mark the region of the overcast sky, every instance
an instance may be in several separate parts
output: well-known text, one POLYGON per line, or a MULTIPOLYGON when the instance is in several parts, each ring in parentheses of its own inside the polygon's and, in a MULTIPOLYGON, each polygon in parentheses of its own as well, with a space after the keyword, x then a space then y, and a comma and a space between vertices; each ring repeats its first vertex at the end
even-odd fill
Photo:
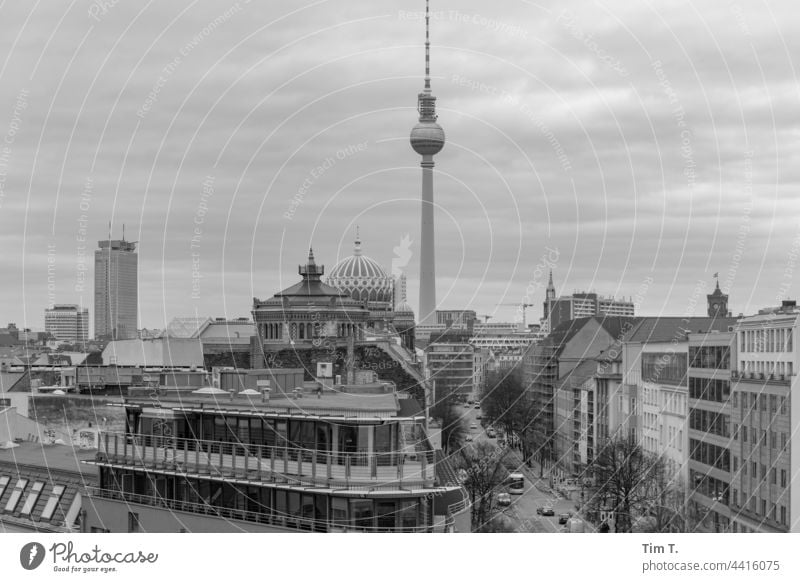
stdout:
MULTIPOLYGON (((248 316, 254 296, 265 298, 295 282, 310 245, 327 270, 351 252, 355 228, 359 224, 365 254, 408 275, 410 303, 417 306, 420 162, 408 143, 423 75, 424 1, 354 2, 350 0, 226 2, 50 1, 1 3, 0 10, 0 321, 41 329, 44 309, 50 302, 93 304, 93 250, 113 222, 113 237, 139 241, 140 323, 155 328, 177 315, 248 316)), ((800 54, 800 22, 793 2, 476 1, 433 0, 432 85, 448 144, 435 160, 437 296, 441 308, 470 308, 499 320, 512 320, 516 309, 495 304, 534 302, 529 321, 538 320, 550 265, 559 295, 581 290, 634 298, 641 314, 703 314, 715 271, 736 315, 798 295, 800 243, 800 124, 795 56, 800 54)))

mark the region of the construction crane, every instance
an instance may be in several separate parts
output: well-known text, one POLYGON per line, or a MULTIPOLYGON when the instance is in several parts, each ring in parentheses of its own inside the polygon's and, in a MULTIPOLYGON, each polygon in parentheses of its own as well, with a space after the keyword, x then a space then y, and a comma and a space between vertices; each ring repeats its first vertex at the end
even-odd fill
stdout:
POLYGON ((522 303, 498 303, 497 306, 508 306, 521 307, 523 312, 522 325, 523 331, 527 330, 526 313, 528 307, 534 307, 536 304, 522 303))

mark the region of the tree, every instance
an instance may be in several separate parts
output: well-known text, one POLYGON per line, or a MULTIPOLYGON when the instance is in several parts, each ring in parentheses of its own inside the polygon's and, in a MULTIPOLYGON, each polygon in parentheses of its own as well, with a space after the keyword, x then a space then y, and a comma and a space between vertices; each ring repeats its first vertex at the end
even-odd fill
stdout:
POLYGON ((462 415, 453 395, 448 395, 442 400, 436 403, 431 411, 431 416, 439 420, 441 428, 442 451, 446 454, 461 448, 467 434, 467 429, 464 423, 462 415))
POLYGON ((463 485, 469 494, 471 505, 472 531, 486 531, 494 527, 491 522, 495 508, 495 493, 505 480, 508 474, 503 463, 503 459, 509 450, 497 447, 490 442, 482 441, 473 446, 462 448, 457 461, 457 465, 464 476, 463 485))
POLYGON ((649 504, 646 508, 649 520, 647 531, 655 533, 690 532, 690 516, 686 498, 686 493, 682 484, 670 476, 665 462, 660 458, 654 458, 651 463, 650 471, 645 483, 648 489, 649 504))
POLYGON ((489 376, 482 398, 482 406, 485 415, 490 422, 502 427, 511 438, 518 437, 521 445, 523 461, 529 464, 532 457, 538 457, 540 461, 540 477, 544 475, 541 461, 550 458, 550 438, 537 407, 527 391, 521 369, 517 366, 509 371, 494 372, 489 376))
POLYGON ((653 504, 655 487, 654 482, 659 478, 658 459, 643 450, 632 438, 621 437, 606 442, 600 448, 593 464, 596 489, 587 502, 587 506, 592 513, 611 509, 615 514, 616 532, 631 532, 634 517, 647 516, 653 504))

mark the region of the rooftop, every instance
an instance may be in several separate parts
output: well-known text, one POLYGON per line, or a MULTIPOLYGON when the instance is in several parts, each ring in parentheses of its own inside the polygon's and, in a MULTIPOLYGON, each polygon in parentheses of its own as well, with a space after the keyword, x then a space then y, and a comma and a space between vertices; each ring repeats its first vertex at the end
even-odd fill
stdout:
POLYGON ((38 442, 22 442, 16 447, 5 449, 0 449, 0 462, 16 466, 23 465, 42 468, 48 470, 58 470, 84 474, 90 476, 94 475, 95 471, 80 461, 94 459, 96 450, 82 449, 69 445, 62 445, 58 444, 48 445, 38 442))

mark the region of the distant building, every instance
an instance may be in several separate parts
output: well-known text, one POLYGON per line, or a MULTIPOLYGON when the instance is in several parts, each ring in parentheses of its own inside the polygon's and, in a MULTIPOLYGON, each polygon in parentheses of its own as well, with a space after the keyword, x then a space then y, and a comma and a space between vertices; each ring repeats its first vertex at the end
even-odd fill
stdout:
MULTIPOLYGON (((434 402, 440 401, 447 396, 454 395, 461 397, 469 397, 475 395, 476 390, 475 349, 469 342, 469 334, 461 333, 445 332, 433 337, 425 349, 425 365, 428 377, 434 384, 434 402)), ((479 353, 478 358, 483 359, 479 353)))
POLYGON ((95 338, 105 338, 113 340, 133 339, 138 337, 138 256, 136 252, 136 243, 123 240, 103 240, 98 243, 99 247, 95 252, 95 285, 94 289, 95 303, 94 324, 95 338))
POLYGON ((72 304, 56 304, 51 308, 45 310, 45 332, 51 334, 55 339, 73 343, 82 343, 88 341, 89 329, 89 316, 88 309, 72 304))
POLYGON ((544 316, 542 322, 543 329, 548 332, 554 329, 566 321, 593 316, 612 316, 631 317, 635 316, 635 307, 632 301, 619 300, 613 297, 605 297, 593 292, 589 293, 585 292, 575 293, 573 295, 556 297, 551 271, 544 303, 544 316))
POLYGON ((464 329, 472 331, 478 316, 474 310, 435 310, 435 323, 449 328, 464 329))
POLYGON ((131 366, 160 368, 181 367, 189 367, 204 368, 203 348, 199 339, 159 338, 152 340, 142 340, 136 339, 112 341, 105 348, 102 353, 102 362, 104 366, 131 366))

